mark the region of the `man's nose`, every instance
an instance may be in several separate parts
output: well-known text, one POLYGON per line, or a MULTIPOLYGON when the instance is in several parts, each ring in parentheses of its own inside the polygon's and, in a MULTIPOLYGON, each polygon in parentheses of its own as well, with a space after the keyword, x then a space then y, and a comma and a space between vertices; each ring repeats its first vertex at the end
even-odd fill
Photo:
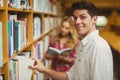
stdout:
POLYGON ((81 19, 79 18, 77 18, 75 22, 76 24, 81 23, 81 19))

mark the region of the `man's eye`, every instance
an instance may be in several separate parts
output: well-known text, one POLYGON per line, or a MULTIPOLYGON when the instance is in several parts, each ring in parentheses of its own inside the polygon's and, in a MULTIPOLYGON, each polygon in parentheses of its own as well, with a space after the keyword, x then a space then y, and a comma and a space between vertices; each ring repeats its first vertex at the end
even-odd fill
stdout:
POLYGON ((80 19, 82 19, 82 20, 86 18, 85 16, 81 16, 80 19))
POLYGON ((74 17, 74 20, 78 19, 76 18, 78 17, 74 17))
POLYGON ((77 17, 73 16, 72 15, 72 20, 77 20, 77 17))

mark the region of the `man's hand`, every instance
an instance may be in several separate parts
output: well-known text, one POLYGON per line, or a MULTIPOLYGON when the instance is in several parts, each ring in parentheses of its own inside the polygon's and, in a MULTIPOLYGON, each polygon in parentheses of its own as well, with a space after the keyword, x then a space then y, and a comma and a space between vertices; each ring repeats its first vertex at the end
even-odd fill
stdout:
POLYGON ((41 61, 36 58, 32 57, 31 59, 35 61, 34 65, 32 66, 31 64, 29 67, 30 69, 39 71, 40 72, 44 72, 45 68, 45 67, 41 62, 41 61))

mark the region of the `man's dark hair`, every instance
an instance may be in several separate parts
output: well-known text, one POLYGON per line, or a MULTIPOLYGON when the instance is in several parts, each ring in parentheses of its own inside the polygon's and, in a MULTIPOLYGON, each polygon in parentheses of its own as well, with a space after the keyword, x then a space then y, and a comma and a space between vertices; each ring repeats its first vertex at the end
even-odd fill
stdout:
POLYGON ((92 18, 93 16, 97 15, 97 9, 95 5, 91 2, 83 1, 78 1, 80 2, 76 2, 72 4, 72 12, 75 12, 73 11, 78 9, 79 10, 84 9, 88 11, 88 15, 89 13, 92 18))

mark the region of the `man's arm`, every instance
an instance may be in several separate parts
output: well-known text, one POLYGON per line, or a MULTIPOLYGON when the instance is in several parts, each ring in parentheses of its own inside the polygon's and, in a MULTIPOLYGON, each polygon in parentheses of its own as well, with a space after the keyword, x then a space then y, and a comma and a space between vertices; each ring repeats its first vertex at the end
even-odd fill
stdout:
POLYGON ((62 80, 68 80, 68 77, 66 72, 60 72, 56 71, 46 68, 45 68, 43 72, 44 73, 49 76, 53 78, 53 79, 62 80))
POLYGON ((62 80, 68 80, 68 77, 66 72, 58 72, 45 67, 38 59, 34 58, 31 58, 35 61, 34 66, 29 66, 30 69, 40 71, 38 72, 44 73, 49 76, 53 78, 53 79, 62 80))

